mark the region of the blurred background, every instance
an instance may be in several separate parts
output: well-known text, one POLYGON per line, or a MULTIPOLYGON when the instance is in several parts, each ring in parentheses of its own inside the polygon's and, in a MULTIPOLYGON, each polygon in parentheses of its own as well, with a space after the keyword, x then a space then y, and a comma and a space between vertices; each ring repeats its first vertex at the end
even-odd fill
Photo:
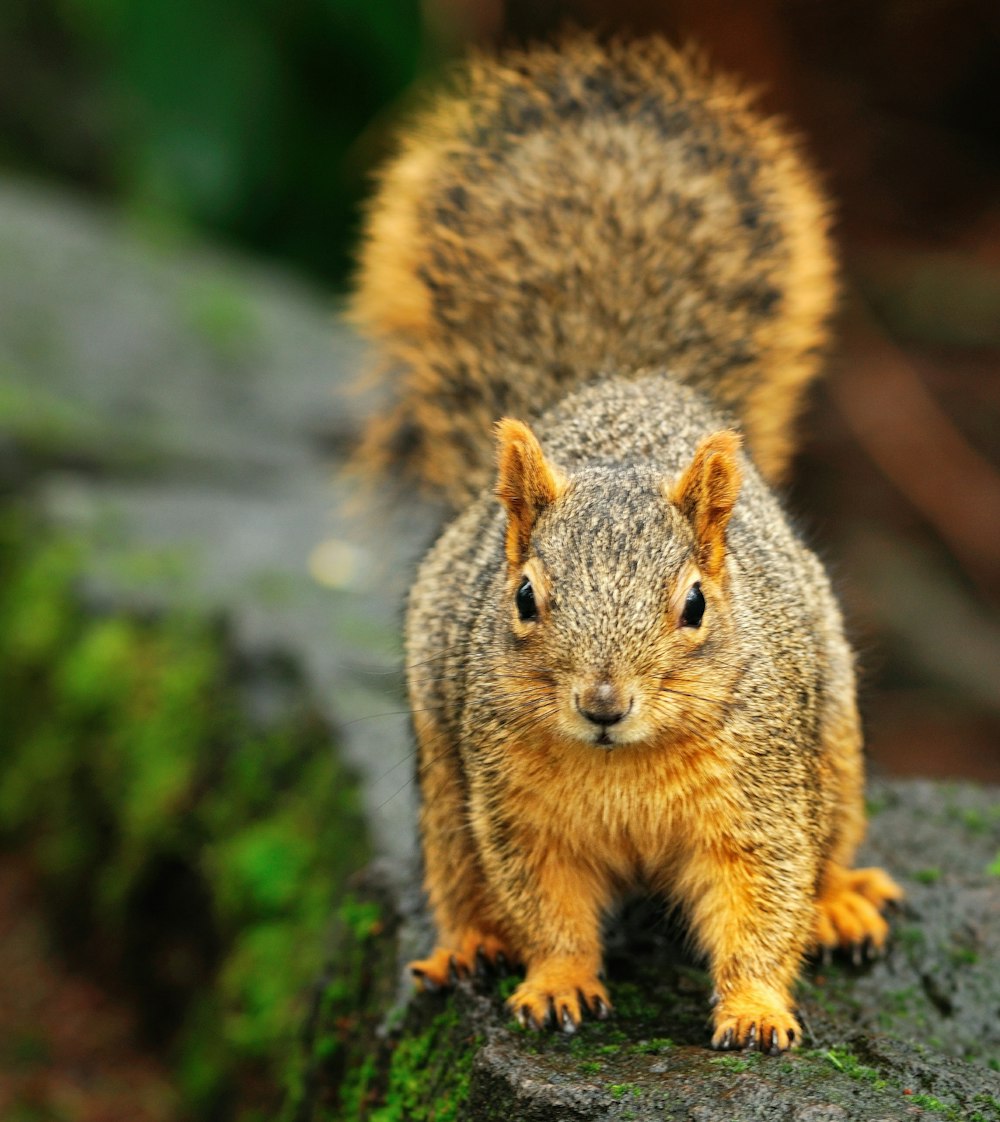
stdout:
MULTIPOLYGON (((1000 81, 1000 6, 993 0, 836 0, 358 0, 4 0, 0 7, 0 181, 27 193, 59 190, 100 205, 153 247, 210 246, 300 277, 333 311, 349 280, 351 253, 370 171, 391 148, 393 123, 414 94, 471 43, 484 47, 550 37, 568 24, 593 28, 600 34, 653 31, 699 40, 718 63, 760 86, 762 103, 798 126, 836 204, 845 289, 838 340, 827 380, 814 392, 788 500, 805 534, 831 564, 860 654, 870 759, 884 773, 1000 782, 1000 81)), ((112 1105, 58 1115, 29 1095, 21 1117, 119 1118, 112 1105)), ((66 1001, 76 1009, 99 999, 89 990, 66 1001)))

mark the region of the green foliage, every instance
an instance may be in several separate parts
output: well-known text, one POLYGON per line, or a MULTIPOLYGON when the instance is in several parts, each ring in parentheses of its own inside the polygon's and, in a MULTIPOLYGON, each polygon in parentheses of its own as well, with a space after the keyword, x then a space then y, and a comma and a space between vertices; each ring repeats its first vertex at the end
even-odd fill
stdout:
MULTIPOLYGON (((193 893, 178 905, 192 931, 178 980, 176 963, 157 979, 157 946, 142 944, 144 984, 179 988, 182 1008, 175 1047, 179 1080, 193 1106, 210 1114, 222 1090, 252 1067, 256 1077, 274 1088, 293 1073, 296 1038, 306 1015, 306 992, 324 964, 334 902, 347 876, 365 862, 367 851, 353 784, 338 763, 325 727, 299 698, 276 724, 257 725, 243 711, 238 676, 220 634, 202 622, 178 616, 156 622, 119 615, 93 619, 81 609, 72 586, 80 555, 73 543, 48 538, 13 515, 0 517, 0 721, 5 730, 5 749, 0 764, 0 840, 32 850, 52 897, 82 945, 93 940, 105 965, 117 969, 135 941, 135 916, 160 906, 159 869, 181 870, 193 893)), ((179 922, 166 903, 141 938, 155 943, 158 923, 168 930, 179 922)), ((371 930, 378 918, 360 904, 350 914, 354 931, 371 930)))
MULTIPOLYGON (((150 229, 170 236, 189 229, 203 230, 284 257, 335 283, 343 278, 357 204, 366 187, 366 171, 383 144, 370 132, 372 121, 408 87, 425 55, 419 0, 303 0, 293 5, 253 0, 7 0, 0 15, 0 59, 18 104, 0 110, 0 135, 8 135, 6 160, 108 190, 150 229)), ((240 324, 238 310, 227 302, 206 312, 205 328, 231 338, 240 324)))

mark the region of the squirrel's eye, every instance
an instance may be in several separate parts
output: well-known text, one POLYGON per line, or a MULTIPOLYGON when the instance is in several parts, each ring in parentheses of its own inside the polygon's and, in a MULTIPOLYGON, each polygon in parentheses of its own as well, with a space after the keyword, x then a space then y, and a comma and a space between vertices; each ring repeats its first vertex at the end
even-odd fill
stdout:
POLYGON ((696 628, 700 627, 706 606, 705 599, 700 587, 700 583, 695 583, 687 594, 681 616, 681 626, 696 628))
POLYGON ((528 621, 536 618, 538 613, 533 588, 529 579, 525 578, 517 589, 515 601, 520 620, 528 621))

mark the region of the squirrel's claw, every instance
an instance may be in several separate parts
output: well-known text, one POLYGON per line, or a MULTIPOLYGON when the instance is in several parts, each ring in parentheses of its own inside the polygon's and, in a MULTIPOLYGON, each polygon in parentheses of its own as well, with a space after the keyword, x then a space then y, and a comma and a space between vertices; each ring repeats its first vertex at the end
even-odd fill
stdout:
POLYGON ((584 1004, 588 1004, 597 1020, 604 1021, 608 1019, 611 1011, 609 1005, 602 999, 600 995, 593 995, 589 1003, 584 1000, 584 1004))
POLYGON ((527 1029, 533 1029, 540 1032, 550 1025, 551 1011, 547 1011, 540 1020, 535 1011, 528 1004, 522 1004, 516 1013, 516 1019, 521 1027, 527 1029))
POLYGON ((718 1040, 713 1040, 712 1045, 716 1050, 723 1051, 728 1051, 734 1049, 734 1036, 732 1028, 728 1028, 718 1040))
POLYGON ((777 1005, 770 1007, 744 1000, 740 1002, 721 1002, 714 1017, 716 1027, 711 1044, 716 1050, 725 1051, 745 1049, 775 1055, 797 1046, 801 1038, 801 1029, 793 1014, 777 1005))
POLYGON ((520 984, 509 1000, 509 1006, 522 1026, 540 1029, 553 1028, 569 1034, 575 1032, 586 1014, 591 1014, 600 1021, 606 1019, 610 1011, 610 1001, 602 985, 593 975, 579 980, 570 976, 564 968, 549 972, 537 971, 520 984))

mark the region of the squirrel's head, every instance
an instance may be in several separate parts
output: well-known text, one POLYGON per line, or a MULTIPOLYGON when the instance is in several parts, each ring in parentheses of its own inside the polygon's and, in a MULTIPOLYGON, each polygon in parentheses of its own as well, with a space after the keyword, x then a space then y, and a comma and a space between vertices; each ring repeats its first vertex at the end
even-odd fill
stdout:
POLYGON ((526 727, 539 722, 550 734, 604 748, 673 740, 696 729, 708 733, 722 719, 728 688, 737 672, 727 634, 732 629, 725 531, 740 489, 739 435, 723 430, 704 438, 680 476, 668 477, 651 464, 585 468, 567 475, 547 459, 532 430, 520 422, 506 419, 497 425, 499 448, 497 495, 506 510, 506 580, 500 625, 506 626, 505 661, 512 669, 498 681, 526 727))

